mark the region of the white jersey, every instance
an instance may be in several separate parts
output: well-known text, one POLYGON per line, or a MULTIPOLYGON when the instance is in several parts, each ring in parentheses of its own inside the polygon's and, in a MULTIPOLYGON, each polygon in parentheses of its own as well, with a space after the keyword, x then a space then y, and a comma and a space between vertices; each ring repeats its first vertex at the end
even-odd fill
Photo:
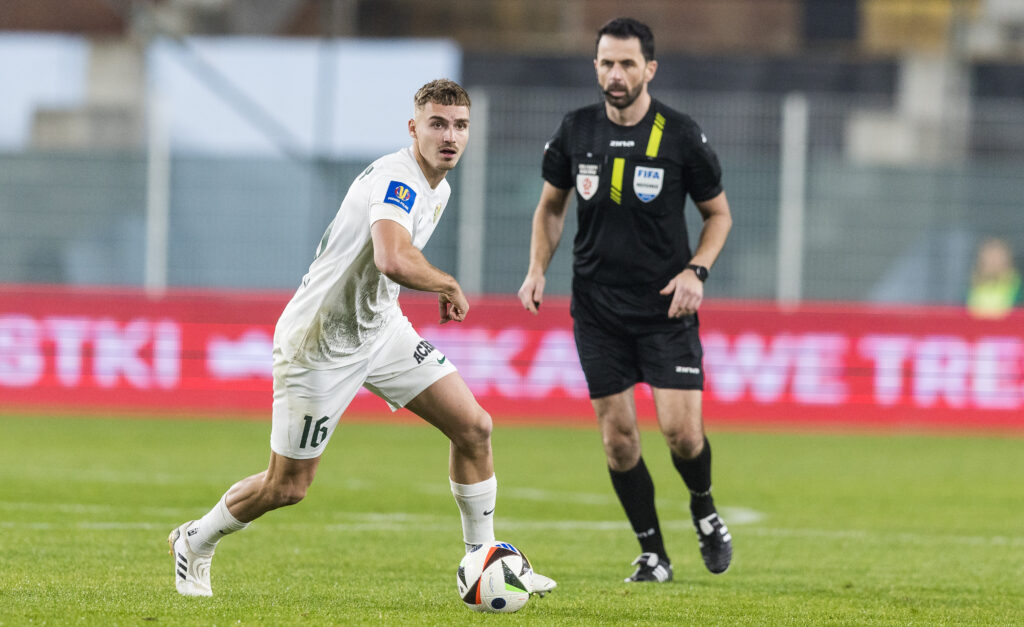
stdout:
POLYGON ((414 156, 410 146, 375 161, 352 183, 335 217, 326 230, 307 273, 279 319, 275 331, 275 345, 287 360, 312 368, 333 367, 361 357, 371 342, 391 319, 402 315, 397 302, 400 286, 382 274, 375 266, 370 228, 376 220, 388 219, 399 223, 411 233, 413 246, 422 250, 432 233, 450 197, 450 186, 445 179, 432 190, 414 156))

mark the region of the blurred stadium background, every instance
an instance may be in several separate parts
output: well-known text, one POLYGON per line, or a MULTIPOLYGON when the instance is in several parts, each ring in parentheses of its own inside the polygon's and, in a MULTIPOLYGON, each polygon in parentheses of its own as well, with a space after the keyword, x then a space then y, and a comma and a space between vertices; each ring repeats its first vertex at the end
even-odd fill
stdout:
MULTIPOLYGON (((447 75, 464 83, 474 97, 472 142, 463 163, 452 175, 453 204, 426 252, 436 265, 452 271, 470 292, 508 300, 520 285, 527 261, 530 219, 539 194, 542 146, 566 110, 598 100, 591 65, 595 30, 609 18, 627 13, 654 25, 660 66, 652 94, 698 119, 721 157, 736 227, 707 287, 711 303, 832 303, 838 306, 961 307, 978 243, 998 234, 1024 254, 1024 3, 1015 0, 518 0, 6 0, 0 10, 0 276, 9 304, 41 286, 95 290, 113 287, 159 295, 168 290, 291 292, 305 271, 316 243, 354 175, 372 159, 407 144, 404 128, 413 91, 429 79, 447 75)), ((1013 347, 1001 353, 1014 410, 1024 406, 1024 349, 1005 325, 997 330, 1013 347)), ((548 275, 550 294, 568 293, 570 245, 564 240, 548 275)))
MULTIPOLYGON (((473 275, 476 292, 514 293, 525 269, 530 217, 539 192, 539 157, 544 143, 566 110, 597 100, 591 68, 593 33, 603 21, 626 11, 655 25, 661 67, 651 92, 699 120, 720 153, 736 218, 735 230, 710 289, 717 298, 776 298, 781 290, 804 299, 959 304, 964 298, 976 243, 998 233, 1024 243, 1024 4, 1011 0, 648 0, 644 2, 500 0, 161 0, 14 0, 0 12, 0 72, 5 94, 0 122, 0 280, 7 282, 143 286, 147 246, 166 240, 166 284, 175 287, 292 289, 308 264, 310 251, 353 176, 368 160, 406 144, 403 125, 411 90, 432 76, 448 74, 462 81, 477 97, 471 161, 454 175, 453 223, 470 216, 476 233, 449 226, 439 232, 430 250, 439 265, 473 275), (778 276, 781 239, 800 249, 797 286, 778 276), (781 202, 796 203, 804 215, 800 232, 780 235, 781 202), (147 206, 167 205, 167 231, 147 236, 147 206), (804 184, 787 196, 782 180, 786 170, 804 184), (153 159, 169 158, 162 175, 146 174, 153 159)), ((568 289, 568 264, 555 261, 550 288, 563 293, 568 289)))

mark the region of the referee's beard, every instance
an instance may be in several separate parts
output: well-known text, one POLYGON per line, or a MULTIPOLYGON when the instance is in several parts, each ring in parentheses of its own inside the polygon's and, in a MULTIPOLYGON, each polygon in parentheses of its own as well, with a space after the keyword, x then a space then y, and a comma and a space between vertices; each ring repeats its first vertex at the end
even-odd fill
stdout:
POLYGON ((631 90, 620 84, 614 84, 602 90, 606 102, 617 109, 625 109, 632 105, 637 100, 643 89, 643 83, 631 90), (617 91, 625 91, 625 95, 619 96, 612 95, 612 90, 617 91))

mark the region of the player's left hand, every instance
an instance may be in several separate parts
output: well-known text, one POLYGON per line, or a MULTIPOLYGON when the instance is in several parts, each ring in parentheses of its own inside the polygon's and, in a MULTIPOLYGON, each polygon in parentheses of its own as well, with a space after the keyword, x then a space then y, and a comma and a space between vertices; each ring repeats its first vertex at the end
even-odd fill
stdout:
POLYGON ((673 295, 668 312, 668 317, 675 318, 696 313, 703 299, 703 284, 692 270, 685 270, 672 278, 669 282, 659 293, 663 295, 673 295))

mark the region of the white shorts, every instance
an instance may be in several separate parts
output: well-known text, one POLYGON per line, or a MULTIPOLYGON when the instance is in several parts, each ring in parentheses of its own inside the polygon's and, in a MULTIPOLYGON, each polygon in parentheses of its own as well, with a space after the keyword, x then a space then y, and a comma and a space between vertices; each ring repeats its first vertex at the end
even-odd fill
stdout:
POLYGON ((341 416, 362 386, 386 401, 393 411, 402 407, 431 385, 457 369, 444 355, 419 335, 405 316, 400 316, 386 326, 362 359, 332 369, 310 369, 286 360, 278 347, 274 351, 271 449, 278 454, 292 459, 310 459, 321 455, 341 416))

